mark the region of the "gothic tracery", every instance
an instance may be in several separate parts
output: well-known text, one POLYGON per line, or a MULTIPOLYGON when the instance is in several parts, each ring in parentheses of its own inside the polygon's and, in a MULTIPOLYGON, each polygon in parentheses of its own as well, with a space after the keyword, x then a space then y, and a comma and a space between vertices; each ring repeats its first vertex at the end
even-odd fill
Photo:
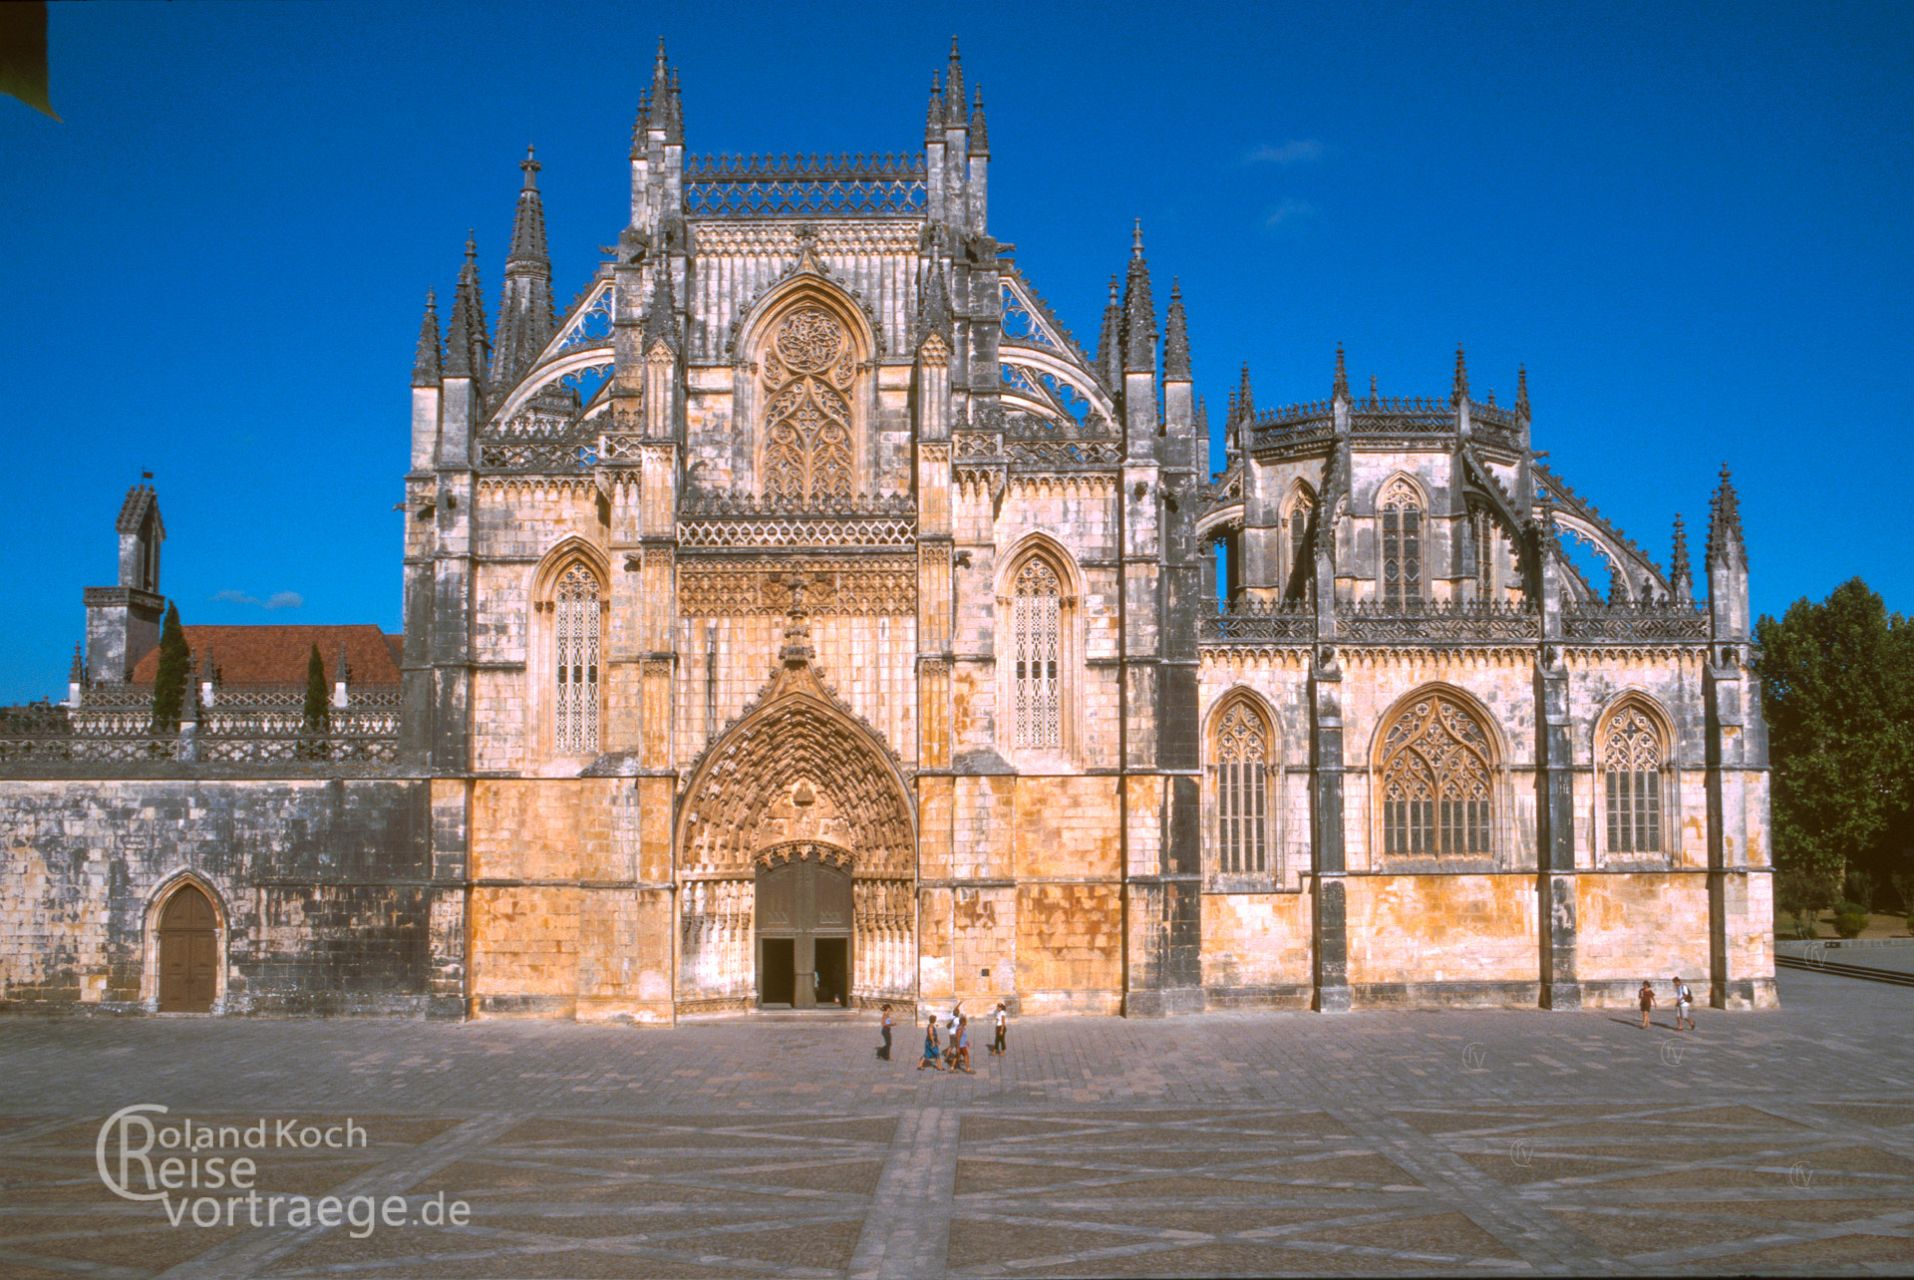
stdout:
POLYGON ((1215 730, 1214 758, 1218 824, 1218 870, 1225 873, 1262 872, 1268 868, 1268 732, 1264 721, 1247 699, 1239 697, 1226 708, 1215 730))
POLYGON ((1485 730, 1472 712, 1444 693, 1432 692, 1417 698, 1395 716, 1383 738, 1380 782, 1385 852, 1406 855, 1484 855, 1491 852, 1492 748, 1485 730))
POLYGON ((1042 558, 1034 555, 1017 571, 1012 588, 1013 734, 1015 746, 1036 749, 1059 749, 1062 745, 1062 585, 1055 568, 1042 558))
POLYGON ((1628 703, 1609 719, 1600 752, 1600 763, 1603 774, 1606 823, 1606 850, 1611 854, 1659 853, 1662 849, 1662 771, 1666 760, 1661 732, 1641 707, 1628 703))
POLYGON ((855 457, 851 392, 856 376, 855 351, 841 322, 822 306, 806 305, 790 313, 775 326, 762 356, 765 415, 763 463, 764 491, 771 498, 794 502, 852 497, 855 457))
POLYGON ((554 748, 561 753, 584 753, 598 750, 598 729, 601 609, 598 580, 584 564, 574 563, 560 575, 553 594, 555 651, 553 737, 554 748))

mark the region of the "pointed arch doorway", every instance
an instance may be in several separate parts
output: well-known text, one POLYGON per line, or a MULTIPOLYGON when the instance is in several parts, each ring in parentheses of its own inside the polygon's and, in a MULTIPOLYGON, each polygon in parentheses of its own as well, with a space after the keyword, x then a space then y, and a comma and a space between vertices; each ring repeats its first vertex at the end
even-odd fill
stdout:
POLYGON ((755 907, 757 966, 757 1000, 759 1007, 848 1008, 852 1000, 854 896, 848 852, 829 845, 807 842, 776 846, 759 855, 755 880, 755 907))
POLYGON ((218 958, 218 920, 210 899, 198 886, 186 882, 168 897, 160 913, 158 932, 158 1011, 168 1013, 183 1012, 204 1013, 212 1010, 217 988, 218 958))

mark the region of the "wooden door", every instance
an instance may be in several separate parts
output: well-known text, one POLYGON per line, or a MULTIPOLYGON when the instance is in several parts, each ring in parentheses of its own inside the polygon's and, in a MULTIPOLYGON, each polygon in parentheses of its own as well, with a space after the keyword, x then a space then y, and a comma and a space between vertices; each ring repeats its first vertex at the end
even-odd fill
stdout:
POLYGON ((209 900, 202 890, 189 883, 173 893, 161 911, 159 930, 159 1008, 161 1012, 210 1012, 215 997, 218 961, 217 919, 209 900))
POLYGON ((816 1007, 823 992, 828 1003, 849 1002, 850 942, 853 919, 852 877, 843 869, 814 860, 800 859, 761 868, 757 877, 755 917, 759 939, 790 939, 792 976, 789 988, 783 985, 781 973, 775 990, 769 983, 770 969, 760 948, 759 1000, 761 1004, 783 1004, 777 996, 789 989, 788 1001, 795 1008, 816 1007), (826 972, 819 972, 819 940, 842 940, 838 946, 825 946, 826 972))

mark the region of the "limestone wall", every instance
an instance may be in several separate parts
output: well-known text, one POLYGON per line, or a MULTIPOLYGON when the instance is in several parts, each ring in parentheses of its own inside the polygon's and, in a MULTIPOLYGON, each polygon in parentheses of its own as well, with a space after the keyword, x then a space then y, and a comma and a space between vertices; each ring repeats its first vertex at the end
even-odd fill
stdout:
POLYGON ((1351 875, 1347 880, 1348 980, 1357 1005, 1464 1003, 1535 1005, 1540 962, 1535 876, 1498 874, 1460 875, 1413 874, 1409 875, 1351 875))

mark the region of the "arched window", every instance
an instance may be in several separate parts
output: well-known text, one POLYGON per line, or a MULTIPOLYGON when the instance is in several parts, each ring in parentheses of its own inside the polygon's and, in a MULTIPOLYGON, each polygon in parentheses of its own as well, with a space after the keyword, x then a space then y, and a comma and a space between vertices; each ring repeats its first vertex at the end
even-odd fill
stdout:
POLYGON ((600 588, 597 577, 583 563, 573 563, 560 574, 553 589, 554 681, 553 750, 570 755, 597 751, 599 739, 601 624, 600 588))
POLYGON ((1631 702, 1624 704, 1608 718, 1598 750, 1599 766, 1603 775, 1606 852, 1613 855, 1661 854, 1664 850, 1663 823, 1663 773, 1667 759, 1664 737, 1654 720, 1642 707, 1631 702))
POLYGON ((1017 571, 1012 582, 1011 609, 1013 743, 1018 748, 1061 749, 1063 745, 1063 584, 1055 568, 1041 556, 1032 556, 1017 571))
POLYGON ((1212 774, 1215 790, 1217 822, 1216 869, 1223 874, 1259 873, 1269 869, 1269 773, 1270 737, 1267 722, 1247 698, 1238 697, 1226 705, 1214 729, 1212 774))
POLYGON ((1457 699, 1437 691, 1414 697, 1393 719, 1382 738, 1380 789, 1385 853, 1396 855, 1488 855, 1492 850, 1493 748, 1488 734, 1472 712, 1457 699))
POLYGON ((1381 587, 1383 604, 1388 607, 1407 608, 1416 606, 1421 601, 1423 511, 1420 497, 1408 483, 1398 480, 1388 485, 1379 502, 1382 533, 1381 587))
POLYGON ((1496 581, 1494 553, 1495 549, 1495 533, 1493 519, 1488 511, 1478 507, 1471 514, 1478 599, 1485 601, 1493 600, 1496 581))
POLYGON ((1311 580, 1312 568, 1309 562, 1311 551, 1309 528, 1314 506, 1313 496, 1307 488, 1299 484, 1291 497, 1285 519, 1288 548, 1288 594, 1297 595, 1303 593, 1311 580))
POLYGON ((799 306, 773 323, 760 350, 764 410, 763 491, 770 498, 799 502, 850 498, 854 492, 855 446, 852 393, 858 365, 854 343, 839 318, 815 303, 799 306))

